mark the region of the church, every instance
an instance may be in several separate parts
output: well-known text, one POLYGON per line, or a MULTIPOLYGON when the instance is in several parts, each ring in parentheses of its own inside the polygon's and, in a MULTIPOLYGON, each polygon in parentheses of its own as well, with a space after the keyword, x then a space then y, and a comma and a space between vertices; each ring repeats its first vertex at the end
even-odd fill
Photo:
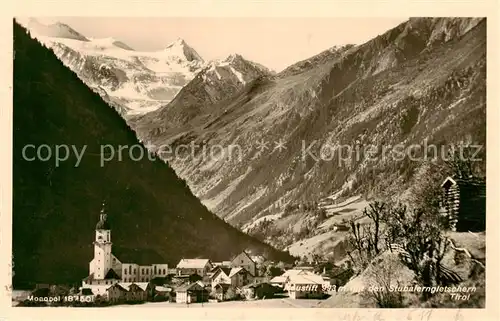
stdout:
POLYGON ((96 224, 94 246, 94 257, 89 264, 89 275, 82 280, 82 288, 90 288, 94 295, 105 295, 108 288, 116 283, 139 282, 147 282, 156 277, 165 277, 169 273, 167 264, 159 264, 141 265, 137 263, 126 262, 121 262, 118 257, 113 254, 111 238, 111 228, 104 210, 104 203, 98 223, 96 224))

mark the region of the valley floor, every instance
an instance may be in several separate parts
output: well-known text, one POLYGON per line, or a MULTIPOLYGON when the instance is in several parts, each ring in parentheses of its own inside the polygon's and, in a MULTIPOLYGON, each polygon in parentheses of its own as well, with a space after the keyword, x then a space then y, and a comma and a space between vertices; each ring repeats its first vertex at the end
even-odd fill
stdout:
POLYGON ((116 305, 112 307, 145 307, 149 308, 153 307, 174 308, 311 308, 316 307, 324 300, 306 299, 298 299, 294 300, 286 298, 275 298, 271 299, 258 300, 246 301, 229 301, 214 303, 209 302, 199 303, 193 303, 188 305, 184 304, 167 302, 149 302, 138 305, 116 305))

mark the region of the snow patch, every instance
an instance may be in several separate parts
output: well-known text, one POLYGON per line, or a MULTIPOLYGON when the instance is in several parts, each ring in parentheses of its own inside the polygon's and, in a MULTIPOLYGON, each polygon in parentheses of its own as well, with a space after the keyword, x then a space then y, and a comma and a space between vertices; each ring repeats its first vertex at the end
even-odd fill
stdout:
POLYGON ((243 75, 231 66, 230 65, 230 70, 235 74, 238 79, 240 83, 245 84, 246 84, 245 80, 243 79, 243 75))
POLYGON ((244 226, 242 230, 245 232, 253 228, 262 222, 267 221, 274 221, 282 217, 283 216, 283 212, 276 214, 272 214, 261 217, 250 223, 244 226))

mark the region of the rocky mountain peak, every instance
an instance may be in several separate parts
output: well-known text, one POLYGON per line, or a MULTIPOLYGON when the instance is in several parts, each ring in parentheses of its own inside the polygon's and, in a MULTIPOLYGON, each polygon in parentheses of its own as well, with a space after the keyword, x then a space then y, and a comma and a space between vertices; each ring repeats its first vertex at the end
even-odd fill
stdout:
POLYGON ((54 23, 49 25, 44 24, 34 18, 30 17, 25 22, 17 20, 17 21, 26 26, 29 30, 37 35, 52 37, 57 38, 62 38, 78 40, 83 41, 90 41, 86 37, 72 28, 66 24, 59 22, 54 23))
POLYGON ((187 44, 185 40, 181 38, 177 38, 177 39, 169 44, 165 47, 164 51, 170 55, 179 59, 189 61, 198 61, 203 62, 203 59, 192 47, 187 44))
POLYGON ((226 62, 231 62, 244 60, 244 58, 239 54, 233 53, 226 57, 223 61, 226 62))

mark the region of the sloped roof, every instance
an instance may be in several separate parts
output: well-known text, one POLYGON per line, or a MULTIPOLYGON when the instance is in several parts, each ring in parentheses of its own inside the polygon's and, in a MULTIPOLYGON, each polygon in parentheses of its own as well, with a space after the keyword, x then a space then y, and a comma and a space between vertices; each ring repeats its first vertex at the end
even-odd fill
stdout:
POLYGON ((231 285, 230 284, 222 283, 218 283, 213 287, 215 288, 219 287, 223 289, 223 290, 227 290, 231 285))
POLYGON ((291 270, 286 270, 282 275, 278 276, 275 277, 270 280, 270 282, 275 283, 285 283, 290 277, 299 276, 297 275, 308 276, 315 276, 317 275, 308 270, 296 269, 289 269, 291 270))
POLYGON ((228 276, 231 270, 231 268, 227 267, 218 266, 211 270, 211 272, 213 272, 212 278, 217 276, 220 273, 218 272, 223 272, 224 274, 228 276))
POLYGON ((134 283, 130 285, 129 284, 128 290, 131 291, 136 290, 141 291, 145 291, 145 288, 144 287, 134 283))
POLYGON ((245 251, 242 251, 242 252, 234 256, 231 260, 231 262, 235 260, 236 258, 242 254, 243 254, 248 257, 248 260, 249 258, 252 262, 256 263, 255 262, 250 255, 250 254, 245 251))
POLYGON ((191 290, 202 290, 204 289, 201 285, 196 282, 194 283, 186 284, 182 285, 176 289, 176 292, 185 292, 191 290))
POLYGON ((121 279, 118 275, 113 269, 109 269, 104 279, 113 279, 117 280, 121 279))
POLYGON ((163 286, 156 286, 155 289, 156 291, 165 292, 169 292, 173 289, 172 288, 163 286))
POLYGON ((281 276, 287 277, 289 276, 301 274, 314 274, 314 273, 308 270, 302 269, 289 269, 291 270, 286 270, 281 276))
POLYGON ((127 290, 130 290, 130 286, 133 284, 137 285, 140 288, 145 291, 147 289, 148 283, 146 282, 120 282, 116 284, 118 284, 123 287, 127 290))
POLYGON ((209 259, 181 259, 177 265, 177 268, 197 269, 201 269, 205 267, 210 261, 209 259))
POLYGON ((470 185, 481 186, 485 186, 486 182, 484 178, 472 177, 467 178, 459 177, 452 177, 448 176, 443 182, 441 185, 442 187, 446 185, 448 183, 462 185, 470 185))
POLYGON ((240 273, 246 273, 250 274, 250 272, 244 268, 242 267, 234 267, 236 268, 232 268, 228 276, 231 278, 233 276, 240 273))
POLYGON ((324 283, 324 279, 319 275, 311 274, 296 274, 298 275, 293 275, 288 277, 288 282, 292 284, 322 284, 324 283))
POLYGON ((243 289, 252 288, 256 288, 264 286, 272 287, 273 288, 277 288, 268 282, 260 282, 258 283, 251 283, 246 285, 242 287, 243 289))
POLYGON ((273 278, 269 281, 271 282, 274 283, 285 283, 287 279, 287 277, 285 276, 277 276, 273 278))
POLYGON ((123 286, 119 283, 116 283, 112 285, 106 289, 107 291, 114 287, 116 287, 121 290, 127 292, 128 292, 128 289, 123 286))

